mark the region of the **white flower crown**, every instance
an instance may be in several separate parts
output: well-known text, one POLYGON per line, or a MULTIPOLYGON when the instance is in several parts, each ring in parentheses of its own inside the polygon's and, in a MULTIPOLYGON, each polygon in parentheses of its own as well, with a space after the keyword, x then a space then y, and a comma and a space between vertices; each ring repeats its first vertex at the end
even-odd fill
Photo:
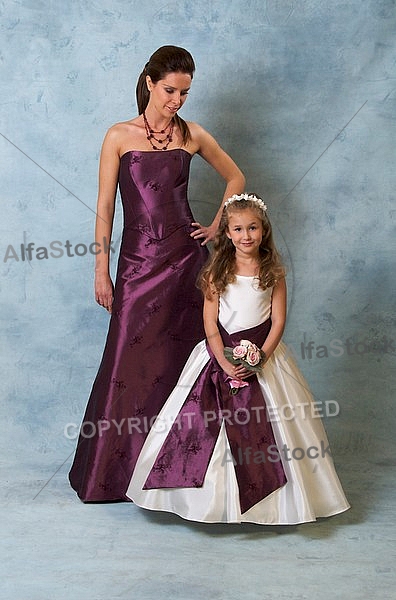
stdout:
POLYGON ((226 208, 232 204, 232 203, 243 200, 249 200, 256 203, 264 213, 267 209, 266 205, 261 198, 259 198, 253 194, 248 194, 244 193, 246 194, 241 194, 239 195, 235 194, 229 198, 228 198, 224 204, 224 208, 226 208))

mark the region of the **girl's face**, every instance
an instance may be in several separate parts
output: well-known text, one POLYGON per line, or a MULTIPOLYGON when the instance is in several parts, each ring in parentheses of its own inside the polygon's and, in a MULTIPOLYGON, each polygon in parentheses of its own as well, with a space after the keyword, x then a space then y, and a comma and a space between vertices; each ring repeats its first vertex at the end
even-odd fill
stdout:
POLYGON ((168 119, 174 116, 184 103, 191 85, 192 78, 189 74, 178 72, 173 72, 167 74, 164 78, 154 84, 148 75, 146 79, 148 88, 150 92, 150 97, 149 104, 151 108, 154 108, 159 115, 168 119))
POLYGON ((236 255, 247 257, 257 257, 259 254, 259 249, 263 234, 263 224, 256 211, 249 208, 248 209, 232 211, 229 216, 228 230, 226 232, 227 237, 231 240, 236 249, 236 255))

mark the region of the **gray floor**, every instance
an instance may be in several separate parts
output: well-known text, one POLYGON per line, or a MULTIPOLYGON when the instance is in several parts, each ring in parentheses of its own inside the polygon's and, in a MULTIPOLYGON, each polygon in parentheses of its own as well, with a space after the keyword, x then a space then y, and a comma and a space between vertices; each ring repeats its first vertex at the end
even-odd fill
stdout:
POLYGON ((396 598, 395 557, 395 461, 371 456, 355 458, 341 449, 336 460, 338 472, 353 509, 343 514, 311 524, 272 527, 249 525, 208 525, 187 522, 174 515, 148 512, 126 503, 83 505, 66 482, 69 460, 37 495, 62 462, 51 459, 46 467, 32 456, 28 459, 13 457, 3 489, 2 541, 5 557, 2 561, 0 598, 8 600, 57 600, 81 598, 92 600, 131 598, 139 600, 178 599, 189 600, 202 599, 321 600, 334 599, 351 600, 396 598))

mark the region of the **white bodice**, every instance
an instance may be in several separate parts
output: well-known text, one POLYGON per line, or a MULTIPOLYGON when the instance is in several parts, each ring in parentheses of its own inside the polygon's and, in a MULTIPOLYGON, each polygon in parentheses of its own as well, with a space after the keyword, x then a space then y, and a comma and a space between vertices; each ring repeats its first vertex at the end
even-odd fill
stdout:
POLYGON ((226 289, 219 299, 219 321, 228 333, 233 333, 254 327, 262 323, 270 317, 271 311, 271 302, 273 287, 263 290, 258 286, 257 279, 252 276, 248 276, 236 275, 236 281, 227 285, 226 289))

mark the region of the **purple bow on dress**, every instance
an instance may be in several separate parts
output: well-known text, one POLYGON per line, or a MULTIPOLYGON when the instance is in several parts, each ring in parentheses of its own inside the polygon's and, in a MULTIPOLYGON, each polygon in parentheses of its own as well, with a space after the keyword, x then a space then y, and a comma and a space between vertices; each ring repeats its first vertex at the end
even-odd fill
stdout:
MULTIPOLYGON (((229 443, 239 490, 240 505, 242 514, 248 510, 261 500, 285 484, 287 480, 281 462, 275 459, 270 447, 276 448, 272 427, 268 417, 265 401, 256 374, 249 378, 249 386, 240 388, 237 394, 230 394, 229 378, 219 366, 209 346, 207 347, 210 359, 196 380, 166 438, 144 485, 144 489, 203 487, 206 472, 223 422, 229 443)), ((261 347, 271 327, 271 322, 269 318, 265 323, 250 329, 230 334, 219 324, 219 328, 224 345, 231 346, 236 345, 242 337, 253 341, 261 347)))

